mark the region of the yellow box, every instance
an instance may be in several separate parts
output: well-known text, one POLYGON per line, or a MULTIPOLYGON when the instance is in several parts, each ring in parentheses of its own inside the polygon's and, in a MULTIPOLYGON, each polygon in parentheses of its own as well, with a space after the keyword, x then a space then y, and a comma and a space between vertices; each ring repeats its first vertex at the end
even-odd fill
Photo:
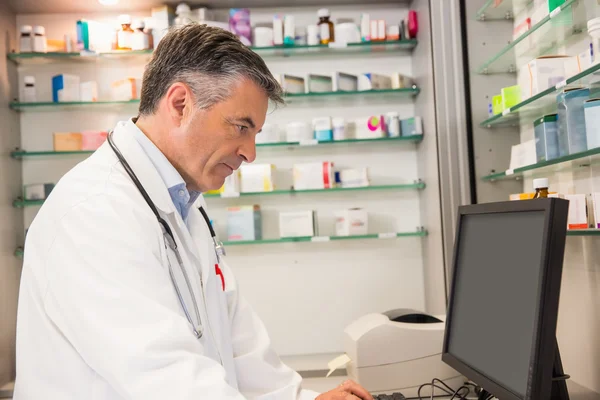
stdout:
POLYGON ((53 133, 53 145, 54 151, 78 151, 82 150, 82 133, 53 133))

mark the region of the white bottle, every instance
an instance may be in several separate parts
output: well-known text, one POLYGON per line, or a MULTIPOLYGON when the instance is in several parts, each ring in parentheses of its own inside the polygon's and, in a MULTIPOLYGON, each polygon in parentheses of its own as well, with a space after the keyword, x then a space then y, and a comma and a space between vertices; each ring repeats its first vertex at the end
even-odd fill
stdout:
POLYGON ((390 112, 385 116, 387 116, 386 121, 387 128, 387 132, 389 137, 398 137, 401 135, 400 132, 400 125, 399 114, 396 112, 390 112))
POLYGON ((365 13, 361 15, 361 23, 360 27, 361 35, 361 41, 363 42, 367 42, 371 41, 370 22, 370 15, 365 13))
POLYGON ((175 26, 182 26, 190 23, 193 22, 192 13, 190 7, 185 3, 181 3, 177 6, 176 11, 177 17, 175 18, 174 23, 175 26))
POLYGON ((32 38, 33 34, 33 30, 32 26, 28 25, 23 25, 20 29, 21 34, 20 35, 20 47, 19 51, 22 53, 28 53, 33 51, 33 42, 32 38))
POLYGON ((131 22, 131 17, 127 14, 123 14, 118 17, 118 21, 122 28, 118 30, 117 35, 117 48, 122 49, 131 49, 132 41, 133 31, 130 30, 131 22), (126 30, 123 26, 129 26, 126 30))
POLYGON ((47 43, 45 33, 45 28, 42 26, 33 26, 33 52, 47 53, 47 43))
POLYGON ((320 42, 319 31, 319 27, 316 25, 308 25, 307 28, 307 45, 311 46, 315 46, 319 44, 320 42))
POLYGON ((295 25, 294 16, 292 15, 285 15, 284 20, 284 44, 287 45, 294 45, 295 41, 295 25))
POLYGON ((131 46, 132 50, 145 50, 149 49, 149 40, 148 36, 144 31, 145 25, 144 21, 140 19, 135 19, 132 24, 132 28, 134 32, 132 36, 131 46))
POLYGON ((23 96, 22 101, 28 103, 32 103, 37 101, 35 82, 35 77, 31 76, 25 76, 23 82, 24 83, 23 90, 23 96))
POLYGON ((283 45, 284 41, 283 30, 283 22, 282 18, 278 15, 275 15, 273 21, 273 42, 274 46, 283 45))
POLYGON ((333 131, 333 140, 343 140, 347 139, 346 134, 345 123, 344 118, 337 117, 332 119, 333 131))

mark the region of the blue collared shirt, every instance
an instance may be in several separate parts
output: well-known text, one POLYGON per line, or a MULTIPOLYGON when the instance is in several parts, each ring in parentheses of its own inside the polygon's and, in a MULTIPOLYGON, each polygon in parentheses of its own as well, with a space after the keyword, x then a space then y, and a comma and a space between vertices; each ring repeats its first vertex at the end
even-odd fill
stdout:
POLYGON ((179 173, 166 157, 156 146, 137 126, 132 120, 128 120, 129 130, 134 133, 134 137, 140 145, 158 172, 166 186, 175 207, 186 224, 189 211, 193 204, 200 195, 200 192, 192 191, 188 191, 185 182, 179 173))

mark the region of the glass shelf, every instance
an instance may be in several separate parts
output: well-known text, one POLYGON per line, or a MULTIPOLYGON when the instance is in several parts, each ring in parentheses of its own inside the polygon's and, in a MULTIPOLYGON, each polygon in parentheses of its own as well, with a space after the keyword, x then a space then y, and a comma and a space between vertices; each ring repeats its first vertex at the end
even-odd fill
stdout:
POLYGON ((107 108, 111 108, 122 109, 122 106, 131 105, 138 105, 140 101, 136 99, 137 100, 121 101, 107 101, 85 102, 37 102, 33 103, 19 102, 10 102, 10 108, 19 111, 56 111, 78 109, 82 108, 104 110, 107 108))
MULTIPOLYGON (((423 135, 410 135, 412 136, 386 137, 371 139, 350 139, 334 141, 313 141, 305 143, 293 142, 261 143, 255 145, 260 148, 266 148, 273 147, 277 148, 286 147, 310 147, 333 144, 350 143, 378 143, 383 142, 387 143, 400 142, 419 142, 423 140, 423 135)), ((17 150, 12 152, 11 153, 11 157, 17 159, 21 159, 33 157, 51 157, 58 156, 81 155, 90 155, 95 151, 31 151, 17 150)))
MULTIPOLYGON (((567 1, 532 27, 518 38, 511 42, 481 65, 476 71, 480 74, 507 73, 516 73, 516 57, 525 57, 529 60, 553 52, 560 46, 567 45, 580 34, 587 30, 586 25, 585 13, 575 13, 575 18, 568 14, 572 11, 579 0, 567 0, 567 1)), ((582 3, 579 7, 583 7, 582 3)))
MULTIPOLYGON (((324 193, 356 191, 368 191, 391 190, 420 190, 425 189, 426 185, 425 183, 420 181, 410 184, 382 185, 365 187, 351 188, 313 189, 315 190, 276 190, 269 192, 260 192, 242 193, 239 195, 243 197, 252 196, 275 195, 284 195, 310 193, 324 193)), ((26 200, 19 198, 13 201, 13 207, 18 208, 30 207, 35 206, 39 206, 43 204, 45 200, 26 200)), ((221 198, 221 194, 207 194, 202 195, 206 198, 221 198)))
POLYGON ((417 46, 418 42, 415 38, 408 40, 403 40, 376 42, 372 42, 350 43, 344 46, 314 45, 279 46, 263 47, 251 47, 251 49, 263 57, 278 56, 313 55, 327 55, 325 54, 336 55, 342 53, 366 53, 381 52, 404 51, 411 51, 417 46))
POLYGON ((481 21, 498 20, 504 20, 513 19, 514 15, 518 15, 522 11, 526 9, 529 5, 533 3, 533 0, 486 0, 483 6, 476 12, 476 19, 481 21))
POLYGON ((251 241, 229 241, 223 242, 224 246, 237 245, 271 244, 280 243, 312 242, 325 242, 334 241, 351 240, 374 239, 387 239, 403 237, 424 237, 428 235, 427 230, 419 230, 411 232, 397 232, 377 234, 373 234, 350 236, 328 236, 306 237, 286 238, 266 239, 251 241))
MULTIPOLYGON (((331 99, 336 100, 347 98, 355 99, 364 96, 380 96, 383 100, 391 99, 397 96, 416 96, 421 90, 415 86, 411 88, 377 90, 357 91, 346 92, 342 91, 336 92, 312 93, 288 94, 284 95, 287 103, 298 103, 305 102, 309 103, 314 101, 327 100, 331 99)), ((62 102, 58 103, 52 102, 37 102, 33 103, 13 102, 10 103, 10 108, 19 111, 42 111, 65 110, 81 108, 92 109, 103 109, 107 107, 115 107, 120 109, 125 105, 138 105, 140 101, 137 99, 128 101, 108 101, 86 102, 62 102)))
POLYGON ((583 229, 579 230, 568 230, 567 232, 567 236, 600 236, 600 229, 583 229))
POLYGON ((481 178, 485 181, 491 181, 513 179, 531 178, 543 176, 544 177, 560 172, 565 172, 598 164, 600 163, 600 147, 583 152, 577 153, 547 161, 534 164, 516 169, 512 171, 509 170, 504 172, 490 174, 481 178))
POLYGON ((359 91, 342 91, 334 92, 312 93, 300 93, 296 94, 288 93, 285 94, 286 103, 298 104, 299 103, 311 103, 319 101, 332 101, 362 99, 363 96, 371 98, 378 96, 378 100, 391 101, 399 96, 404 97, 414 97, 418 95, 420 91, 419 87, 414 86, 410 88, 373 90, 359 91))
MULTIPOLYGON (((379 239, 387 239, 413 237, 426 237, 429 233, 424 229, 419 229, 415 231, 405 232, 395 232, 375 234, 348 236, 328 236, 306 237, 282 238, 267 239, 248 241, 223 241, 224 246, 246 245, 267 244, 295 243, 306 242, 311 242, 315 243, 324 242, 350 240, 379 239)), ((23 258, 24 252, 23 247, 19 247, 15 250, 14 255, 19 258, 23 258)))
POLYGON ((600 83, 600 63, 591 67, 553 87, 551 87, 512 107, 508 110, 487 119, 480 123, 480 126, 490 128, 497 126, 515 125, 519 123, 521 119, 527 119, 533 124, 534 120, 548 114, 556 113, 557 108, 556 101, 556 94, 565 87, 571 87, 583 85, 587 86, 600 83))
POLYGON ((136 51, 117 51, 104 53, 84 52, 68 52, 28 53, 8 53, 7 58, 18 65, 37 65, 54 63, 77 62, 94 62, 114 60, 120 60, 137 59, 147 61, 152 54, 153 50, 138 50, 136 51))
MULTIPOLYGON (((291 195, 295 194, 318 193, 348 192, 351 191, 368 191, 391 190, 423 190, 427 185, 423 182, 416 182, 411 184, 381 185, 352 188, 340 188, 322 189, 300 190, 286 189, 288 190, 276 190, 269 192, 256 192, 240 193, 240 197, 254 196, 277 195, 291 195)), ((204 194, 204 198, 221 198, 221 194, 204 194)))
POLYGON ((44 202, 44 200, 25 200, 21 198, 19 198, 13 201, 13 207, 18 208, 30 207, 35 206, 41 206, 44 202))
MULTIPOLYGON (((314 45, 255 47, 250 48, 263 57, 284 57, 300 55, 335 55, 343 53, 369 53, 382 52, 411 51, 419 44, 415 38, 408 40, 403 40, 376 42, 351 43, 344 46, 314 45)), ((79 62, 94 62, 135 59, 146 62, 152 54, 154 50, 141 50, 139 51, 117 51, 104 53, 82 52, 75 52, 21 53, 8 53, 7 58, 18 65, 36 65, 52 63, 79 62)))

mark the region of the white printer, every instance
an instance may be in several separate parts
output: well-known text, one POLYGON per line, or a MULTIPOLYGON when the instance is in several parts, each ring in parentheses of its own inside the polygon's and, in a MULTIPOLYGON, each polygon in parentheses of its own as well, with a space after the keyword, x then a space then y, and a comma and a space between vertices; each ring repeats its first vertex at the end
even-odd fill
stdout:
MULTIPOLYGON (((346 354, 351 360, 346 368, 350 379, 357 381, 373 394, 399 392, 407 396, 415 396, 420 385, 431 382, 436 377, 457 390, 465 380, 459 373, 441 361, 445 323, 445 316, 433 316, 409 309, 397 309, 380 314, 368 314, 351 323, 344 331, 344 346, 346 354)), ((424 389, 421 395, 429 395, 430 391, 424 389)))

